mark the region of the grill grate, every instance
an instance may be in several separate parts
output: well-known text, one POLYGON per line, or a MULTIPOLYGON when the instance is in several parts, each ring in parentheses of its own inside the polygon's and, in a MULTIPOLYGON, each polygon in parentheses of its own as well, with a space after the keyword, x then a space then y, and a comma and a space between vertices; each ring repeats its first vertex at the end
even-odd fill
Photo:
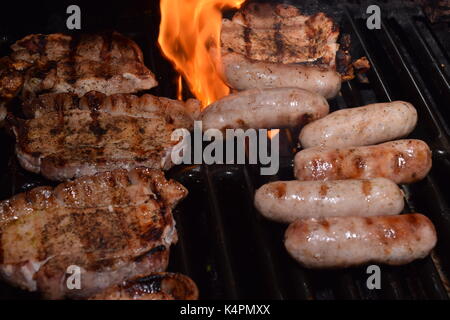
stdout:
MULTIPOLYGON (((433 150, 433 168, 428 177, 419 183, 403 187, 407 203, 405 212, 417 211, 428 215, 436 226, 439 241, 431 257, 400 267, 381 266, 382 290, 369 290, 366 286, 367 276, 365 266, 341 270, 308 270, 301 267, 286 253, 282 242, 285 226, 265 220, 253 206, 254 189, 269 181, 293 179, 292 163, 298 132, 283 129, 280 134, 281 157, 279 173, 275 176, 260 176, 257 165, 242 165, 178 166, 169 171, 169 176, 183 183, 190 191, 189 197, 174 210, 180 242, 172 248, 169 270, 188 274, 198 284, 202 299, 393 299, 448 299, 449 287, 447 280, 450 270, 450 209, 449 205, 450 191, 446 186, 450 172, 450 110, 448 106, 450 91, 448 75, 448 53, 443 50, 442 39, 418 9, 408 8, 385 17, 381 30, 367 30, 362 14, 365 8, 353 1, 333 9, 333 15, 339 16, 342 32, 351 34, 353 57, 367 56, 372 67, 368 74, 369 84, 364 84, 354 80, 343 84, 341 95, 329 103, 332 110, 397 99, 411 101, 419 111, 419 124, 411 137, 425 140, 433 150)), ((161 85, 150 92, 158 95, 174 97, 176 75, 168 62, 164 61, 155 44, 157 38, 159 13, 156 2, 148 1, 151 7, 138 18, 117 19, 116 28, 134 38, 143 48, 147 65, 158 75, 161 85)), ((1 177, 1 198, 7 198, 14 194, 48 182, 21 169, 14 157, 12 140, 3 135, 0 142, 3 151, 0 163, 7 173, 1 177)), ((36 296, 0 284, 0 298, 35 298, 36 296)), ((289 1, 293 3, 302 6, 302 1, 289 1)))

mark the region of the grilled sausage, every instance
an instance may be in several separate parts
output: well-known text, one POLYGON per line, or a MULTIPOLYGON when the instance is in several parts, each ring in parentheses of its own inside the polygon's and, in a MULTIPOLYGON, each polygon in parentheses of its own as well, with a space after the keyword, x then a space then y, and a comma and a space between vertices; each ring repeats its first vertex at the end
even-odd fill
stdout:
POLYGON ((341 77, 335 70, 297 64, 284 64, 251 60, 240 54, 234 53, 227 53, 222 56, 223 69, 225 80, 232 88, 240 90, 255 88, 292 87, 302 88, 321 95, 328 99, 335 97, 339 92, 341 85, 341 77))
POLYGON ((378 177, 384 177, 390 179, 399 184, 406 183, 411 183, 423 179, 432 167, 431 152, 427 144, 421 140, 405 139, 388 142, 377 145, 356 147, 338 148, 315 147, 303 150, 297 153, 294 160, 294 173, 297 179, 302 180, 331 180, 354 179, 368 179, 378 177))
POLYGON ((407 214, 394 216, 358 217, 333 217, 322 219, 311 218, 298 220, 291 224, 286 231, 284 243, 287 250, 292 257, 307 268, 321 268, 346 267, 369 263, 382 263, 392 265, 400 265, 409 263, 416 259, 425 258, 435 245, 437 240, 435 228, 428 218, 420 214, 407 214))
POLYGON ((228 128, 270 128, 293 127, 299 125, 303 125, 309 122, 325 116, 329 111, 329 106, 326 100, 320 95, 298 88, 271 88, 269 89, 251 89, 226 96, 207 107, 202 113, 200 118, 203 122, 203 127, 205 130, 211 128, 222 130, 228 128))
POLYGON ((394 101, 396 102, 371 104, 363 107, 345 109, 334 112, 319 120, 309 124, 302 129, 299 138, 301 144, 303 148, 308 148, 316 146, 343 147, 369 145, 397 139, 408 135, 414 128, 417 122, 417 113, 414 107, 409 103, 401 101, 394 101))
POLYGON ((290 223, 299 218, 313 217, 317 218, 335 216, 360 216, 393 215, 400 213, 404 206, 403 193, 395 183, 385 178, 377 178, 370 180, 347 180, 325 181, 279 181, 266 184, 257 190, 255 196, 255 206, 261 214, 270 219, 284 223, 290 223))

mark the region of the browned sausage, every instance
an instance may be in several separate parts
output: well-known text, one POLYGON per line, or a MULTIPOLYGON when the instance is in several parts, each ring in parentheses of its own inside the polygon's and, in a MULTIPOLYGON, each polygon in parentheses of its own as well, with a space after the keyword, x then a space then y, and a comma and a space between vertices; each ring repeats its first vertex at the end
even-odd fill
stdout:
POLYGON ((423 179, 428 173, 432 165, 431 152, 427 144, 421 140, 407 139, 405 140, 399 140, 371 146, 339 148, 316 147, 303 150, 296 154, 294 162, 294 173, 297 179, 302 180, 331 180, 354 179, 368 179, 378 177, 384 177, 392 180, 397 183, 411 183, 423 179))
POLYGON ((415 108, 409 103, 401 101, 395 101, 393 102, 372 104, 362 107, 343 109, 332 113, 323 118, 313 122, 304 127, 299 136, 300 143, 304 149, 317 146, 332 147, 339 148, 344 147, 370 145, 392 140, 407 136, 415 127, 417 120, 417 113, 415 108))
POLYGON ((251 60, 240 54, 234 53, 226 53, 222 58, 225 80, 231 87, 239 90, 243 90, 253 88, 270 88, 295 87, 304 89, 321 95, 328 99, 335 97, 338 94, 341 87, 341 77, 334 69, 325 69, 297 64, 285 64, 268 62, 251 60))
POLYGON ((435 245, 437 240, 435 228, 428 218, 420 214, 406 214, 397 216, 355 217, 334 217, 321 219, 309 218, 297 220, 289 226, 285 234, 285 246, 290 255, 305 267, 316 268, 345 267, 368 263, 382 263, 392 265, 400 265, 409 263, 416 259, 425 258, 435 245))
POLYGON ((261 214, 270 219, 280 222, 290 223, 299 218, 313 217, 317 218, 335 216, 361 216, 394 215, 399 213, 403 210, 404 204, 403 193, 395 183, 385 178, 377 178, 368 180, 355 180, 311 181, 279 181, 266 184, 257 190, 255 196, 255 205, 261 214))

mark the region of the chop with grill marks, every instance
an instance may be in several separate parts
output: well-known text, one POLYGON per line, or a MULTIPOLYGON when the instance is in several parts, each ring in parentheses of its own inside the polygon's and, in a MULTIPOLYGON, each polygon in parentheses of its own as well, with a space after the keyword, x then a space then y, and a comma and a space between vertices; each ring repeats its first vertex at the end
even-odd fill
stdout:
POLYGON ((180 184, 174 181, 165 179, 161 171, 141 168, 130 171, 122 170, 107 172, 61 184, 55 188, 47 187, 39 187, 0 203, 0 275, 7 281, 24 289, 42 292, 45 297, 54 299, 66 297, 81 298, 92 296, 111 286, 120 285, 124 281, 146 276, 151 273, 164 271, 167 266, 170 245, 177 241, 177 237, 172 214, 172 210, 179 201, 186 196, 187 190, 180 184), (69 266, 77 266, 81 268, 81 290, 69 290, 66 284, 68 275, 66 271, 69 266))
POLYGON ((303 63, 325 67, 335 67, 336 53, 340 47, 337 41, 339 34, 339 29, 332 19, 321 12, 311 16, 302 15, 298 8, 287 5, 277 5, 252 3, 244 7, 233 16, 232 20, 224 19, 222 23, 221 39, 223 51, 239 53, 250 59, 279 63, 303 63))
POLYGON ((179 142, 171 138, 173 131, 178 127, 192 128, 194 109, 199 109, 199 104, 194 99, 184 103, 178 101, 146 95, 139 97, 131 95, 113 95, 109 97, 97 92, 90 92, 80 99, 70 94, 58 94, 44 95, 25 104, 24 113, 35 118, 25 120, 9 117, 17 140, 16 149, 19 161, 24 168, 53 180, 63 180, 120 168, 129 169, 141 166, 157 169, 168 169, 173 165, 170 154, 176 147, 182 147, 179 142))
POLYGON ((123 93, 131 93, 151 88, 157 85, 154 74, 143 65, 143 56, 139 47, 131 40, 118 33, 114 32, 109 34, 77 35, 51 34, 47 35, 37 34, 28 35, 11 46, 12 52, 9 57, 2 58, 0 65, 0 97, 1 101, 7 101, 22 91, 23 97, 27 98, 45 92, 71 92, 81 96, 92 89, 106 94, 123 93))
POLYGON ((97 111, 119 116, 125 113, 137 117, 141 117, 153 119, 158 116, 165 119, 168 123, 173 125, 178 128, 185 128, 189 130, 193 129, 194 120, 199 116, 201 104, 197 99, 189 99, 185 102, 162 97, 158 97, 150 94, 145 94, 141 96, 130 94, 120 94, 106 95, 100 92, 92 91, 81 97, 70 93, 48 94, 43 94, 38 97, 25 101, 22 106, 23 112, 27 118, 39 118, 53 112, 64 113, 76 110, 84 110, 93 112, 97 111))

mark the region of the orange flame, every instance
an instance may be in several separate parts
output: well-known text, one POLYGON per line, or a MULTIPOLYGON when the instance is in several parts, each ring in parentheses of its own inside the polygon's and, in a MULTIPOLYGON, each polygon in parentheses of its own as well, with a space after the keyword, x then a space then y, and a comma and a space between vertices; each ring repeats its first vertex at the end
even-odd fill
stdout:
POLYGON ((179 100, 183 100, 183 91, 182 76, 180 75, 178 76, 177 85, 177 99, 179 100))
POLYGON ((269 139, 272 140, 273 138, 274 137, 279 134, 280 130, 278 129, 272 129, 270 130, 269 130, 267 134, 268 134, 269 139))
POLYGON ((221 77, 221 71, 216 68, 221 65, 220 54, 220 35, 222 20, 222 12, 223 8, 238 8, 246 0, 160 0, 161 20, 158 42, 165 56, 174 64, 177 71, 181 73, 189 86, 190 90, 202 103, 203 108, 220 98, 229 94, 230 90, 221 77))

